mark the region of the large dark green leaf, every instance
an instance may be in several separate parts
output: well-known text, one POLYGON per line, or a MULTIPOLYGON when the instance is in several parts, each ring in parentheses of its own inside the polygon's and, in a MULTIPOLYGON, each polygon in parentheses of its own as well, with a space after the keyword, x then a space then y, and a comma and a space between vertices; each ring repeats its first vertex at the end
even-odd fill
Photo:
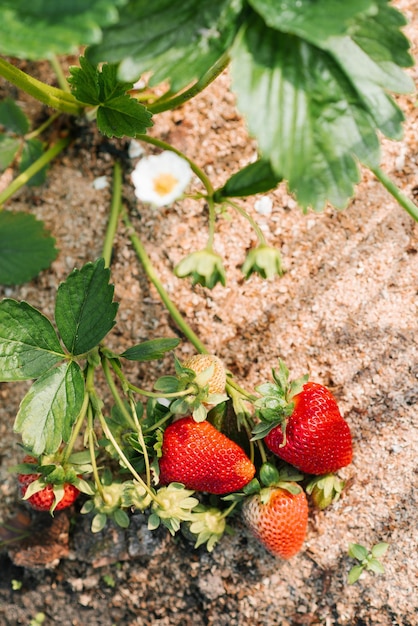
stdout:
POLYGON ((339 208, 344 207, 354 191, 354 185, 359 179, 357 159, 370 166, 379 165, 379 144, 376 125, 379 114, 378 108, 388 103, 379 129, 386 130, 391 126, 400 129, 401 113, 382 87, 383 74, 379 74, 380 86, 373 76, 357 78, 362 72, 361 68, 351 68, 351 61, 336 58, 338 54, 344 55, 341 43, 349 38, 332 37, 333 53, 323 51, 297 37, 268 28, 262 20, 253 15, 233 48, 232 75, 234 88, 238 95, 238 104, 247 119, 250 130, 257 138, 264 159, 269 160, 275 173, 288 181, 290 190, 294 192, 300 205, 305 208, 309 206, 320 211, 327 201, 339 208), (368 94, 373 94, 368 101, 368 94))
POLYGON ((21 142, 18 138, 10 136, 5 134, 0 134, 0 171, 5 170, 14 160, 17 154, 21 144, 21 142))
POLYGON ((38 456, 43 453, 52 454, 57 450, 63 441, 68 441, 71 433, 71 428, 81 409, 84 397, 84 379, 78 364, 74 362, 68 362, 48 371, 34 383, 22 401, 14 425, 15 431, 21 434, 23 444, 38 456))
POLYGON ((104 134, 110 137, 135 136, 145 132, 148 127, 152 126, 151 113, 139 102, 135 99, 130 97, 126 92, 132 87, 132 83, 117 81, 117 66, 104 64, 101 70, 93 65, 84 57, 80 57, 80 67, 72 67, 69 81, 71 85, 74 96, 80 101, 97 107, 97 122, 99 130, 104 134))
POLYGON ((45 228, 43 222, 37 220, 33 215, 24 213, 7 211, 3 210, 0 214, 0 284, 8 285, 24 283, 37 276, 40 271, 47 268, 57 256, 54 239, 45 228))
POLYGON ((65 357, 56 333, 50 321, 40 312, 25 302, 20 302, 10 299, 4 299, 0 304, 0 381, 7 381, 25 380, 39 377, 65 357))
POLYGON ((38 59, 47 58, 52 54, 58 54, 77 53, 78 46, 96 43, 101 40, 101 27, 117 22, 118 18, 117 8, 127 0, 38 0, 34 2, 26 0, 2 0, 0 8, 0 53, 26 59, 38 59))
MULTIPOLYGON (((32 138, 24 142, 19 168, 20 172, 23 172, 42 156, 44 149, 42 142, 36 138, 32 138)), ((28 186, 38 186, 45 183, 48 166, 45 166, 27 181, 28 186)))
POLYGON ((22 135, 26 134, 29 130, 29 120, 22 110, 12 98, 6 98, 0 102, 0 125, 2 125, 8 130, 14 133, 22 135))
POLYGON ((144 71, 153 71, 151 84, 156 84, 168 79, 173 91, 178 91, 205 73, 229 47, 235 35, 237 26, 237 16, 241 9, 242 1, 218 0, 184 0, 180 3, 169 0, 133 0, 120 11, 121 18, 119 23, 105 30, 102 42, 90 48, 86 53, 94 63, 108 61, 113 63, 120 62, 120 75, 123 80, 136 80, 144 71))
POLYGON ((97 346, 114 325, 118 304, 113 302, 114 286, 109 284, 110 270, 104 267, 104 259, 99 259, 93 263, 88 263, 80 270, 75 269, 59 287, 57 293, 55 311, 55 317, 58 330, 67 349, 74 355, 80 355, 97 346))

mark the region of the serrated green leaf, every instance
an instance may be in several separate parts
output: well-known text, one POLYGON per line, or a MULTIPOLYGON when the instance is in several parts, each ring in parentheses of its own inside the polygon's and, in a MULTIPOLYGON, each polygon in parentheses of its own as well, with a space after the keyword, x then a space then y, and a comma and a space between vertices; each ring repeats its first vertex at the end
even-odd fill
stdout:
MULTIPOLYGON (((44 150, 43 143, 38 139, 34 138, 29 140, 24 143, 22 153, 21 160, 19 166, 19 171, 23 172, 31 165, 42 156, 44 150)), ((45 167, 40 170, 25 183, 30 186, 38 186, 44 183, 46 179, 46 175, 48 168, 47 164, 45 167)))
POLYGON ((21 145, 21 141, 17 138, 2 134, 0 137, 0 171, 5 170, 14 160, 21 145))
POLYGON ((84 379, 79 366, 74 362, 62 364, 46 372, 34 383, 22 401, 14 425, 15 431, 21 434, 23 444, 36 455, 55 453, 63 441, 67 441, 71 433, 71 428, 81 409, 84 396, 84 379))
POLYGON ((244 197, 266 192, 276 188, 278 184, 282 179, 273 170, 269 162, 260 159, 255 162, 248 165, 230 177, 223 187, 215 192, 215 199, 229 197, 244 197))
POLYGON ((9 381, 26 380, 39 377, 56 364, 63 360, 65 355, 60 344, 56 333, 50 321, 40 312, 25 302, 20 302, 10 299, 4 299, 0 304, 0 381, 9 381))
POLYGON ((362 561, 366 559, 368 555, 368 550, 363 546, 359 544, 350 543, 348 553, 352 558, 356 558, 357 560, 362 561))
POLYGON ((97 107, 97 122, 99 130, 108 137, 135 136, 145 132, 148 127, 152 126, 151 113, 137 100, 131 97, 126 93, 132 86, 132 82, 120 82, 117 78, 117 66, 105 64, 101 69, 91 64, 85 57, 79 57, 80 67, 70 67, 71 76, 69 80, 74 96, 80 101, 97 107))
MULTIPOLYGON (((249 15, 232 51, 231 71, 234 89, 238 96, 238 106, 247 118, 251 133, 257 137, 263 159, 269 161, 274 172, 288 181, 289 187, 302 207, 320 210, 329 202, 338 208, 344 208, 354 192, 354 186, 359 180, 358 160, 370 167, 378 166, 380 158, 378 130, 392 137, 400 136, 402 113, 388 94, 389 90, 404 91, 411 83, 392 59, 398 59, 389 44, 390 35, 385 36, 391 60, 381 61, 382 54, 375 53, 377 35, 373 30, 377 18, 361 15, 352 29, 354 36, 342 35, 329 37, 321 42, 322 50, 302 38, 270 28, 255 15, 249 15), (356 41, 356 32, 362 33, 362 41, 356 41), (366 33, 372 41, 368 43, 366 33)), ((386 10, 383 1, 379 3, 381 14, 386 10)), ((395 28, 390 33, 399 37, 399 32, 395 28)))
POLYGON ((360 577, 362 573, 364 568, 360 565, 356 565, 351 568, 348 575, 348 583, 350 584, 354 584, 360 577))
POLYGON ((180 340, 176 338, 161 338, 159 339, 154 339, 143 342, 124 351, 120 356, 129 360, 140 361, 145 361, 162 359, 166 352, 173 350, 180 344, 180 340))
POLYGON ((95 43, 101 40, 101 28, 118 21, 117 7, 123 4, 126 0, 61 0, 55 3, 48 0, 40 0, 30 3, 25 0, 3 0, 0 9, 0 53, 20 58, 36 60, 48 58, 53 54, 62 54, 77 53, 79 46, 95 43))
POLYGON ((40 271, 47 268, 56 257, 58 252, 55 246, 55 240, 45 228, 43 223, 30 214, 2 210, 0 214, 0 284, 8 285, 25 283, 38 275, 40 271))
POLYGON ((99 343, 114 326, 118 304, 113 302, 114 286, 109 284, 110 270, 104 266, 104 259, 99 259, 93 263, 88 263, 80 270, 75 269, 59 287, 56 295, 55 317, 57 326, 62 339, 68 350, 74 355, 79 355, 87 352, 99 344, 99 343))
POLYGON ((202 5, 201 0, 184 0, 180 3, 174 3, 170 0, 154 0, 148 3, 141 0, 132 0, 120 12, 121 18, 118 24, 105 30, 102 42, 88 49, 87 54, 90 60, 95 63, 106 61, 113 63, 120 63, 120 76, 122 80, 134 81, 145 71, 152 71, 151 84, 157 84, 166 80, 170 81, 172 91, 179 91, 194 80, 200 78, 219 58, 231 44, 237 28, 237 16, 241 10, 242 0, 218 0, 202 5))
POLYGON ((12 98, 6 98, 0 102, 0 125, 3 125, 7 130, 20 135, 25 135, 29 130, 29 120, 22 110, 12 98))

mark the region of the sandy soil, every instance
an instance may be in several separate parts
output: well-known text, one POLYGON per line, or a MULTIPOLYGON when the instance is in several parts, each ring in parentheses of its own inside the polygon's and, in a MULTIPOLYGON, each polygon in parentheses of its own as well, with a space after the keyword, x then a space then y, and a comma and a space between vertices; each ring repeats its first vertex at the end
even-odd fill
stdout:
MULTIPOLYGON (((286 272, 282 278, 267 282, 254 277, 244 283, 239 270, 247 251, 256 241, 242 218, 219 219, 215 248, 225 259, 228 286, 209 291, 173 277, 172 268, 185 255, 206 245, 207 217, 203 204, 192 200, 158 211, 137 204, 128 175, 136 162, 128 157, 129 141, 110 142, 80 122, 76 129, 78 138, 52 166, 43 188, 24 189, 9 202, 10 209, 29 211, 47 223, 61 252, 51 268, 29 284, 16 288, 0 288, 0 295, 26 300, 52 317, 56 288, 72 269, 100 256, 111 196, 110 187, 97 191, 94 179, 106 175, 110 183, 114 158, 121 160, 124 170, 124 202, 156 268, 171 297, 210 351, 220 356, 242 385, 249 389, 268 379, 280 356, 296 377, 306 373, 332 390, 352 430, 355 448, 354 464, 339 473, 349 484, 340 501, 324 512, 311 512, 307 541, 302 552, 287 563, 269 556, 250 536, 237 518, 233 537, 226 537, 210 555, 203 549, 195 550, 182 535, 173 541, 163 530, 151 535, 141 515, 135 515, 127 532, 111 527, 93 536, 84 517, 59 515, 38 542, 36 532, 28 546, 20 543, 0 552, 0 625, 28 624, 38 611, 45 614, 45 626, 173 625, 190 626, 354 625, 407 626, 418 624, 417 575, 417 462, 418 436, 416 407, 418 400, 418 226, 366 171, 354 199, 343 213, 329 208, 322 214, 302 215, 283 186, 271 194, 274 204, 271 217, 256 215, 253 198, 244 204, 260 224, 270 244, 281 248, 286 272), (346 555, 350 541, 370 546, 382 540, 390 543, 383 576, 366 575, 354 586, 347 585, 347 573, 354 562, 346 555)), ((252 160, 255 149, 235 108, 226 73, 203 94, 179 110, 158 117, 152 133, 187 152, 220 186, 233 171, 252 160)), ((121 224, 115 244, 112 272, 116 298, 120 303, 117 327, 108 338, 108 345, 120 349, 151 337, 174 336, 177 332, 138 263, 121 224)), ((13 419, 27 383, 0 385, 0 522, 20 512, 16 482, 7 469, 19 460, 18 437, 12 433, 13 419)), ((398 99, 406 117, 404 141, 384 144, 382 167, 409 197, 418 197, 418 113, 416 94, 398 99)), ((173 371, 170 357, 155 366, 131 365, 131 377, 150 389, 157 376, 173 371)), ((43 112, 21 93, 18 98, 30 113, 41 117, 43 112)), ((417 18, 407 29, 417 58, 417 18)), ((412 21, 415 2, 398 3, 412 21)), ((177 351, 180 359, 194 351, 185 341, 177 351)), ((2 83, 2 97, 11 88, 2 83)), ((18 520, 28 523, 23 509, 18 520)), ((47 72, 45 65, 30 70, 47 72)), ((48 520, 36 518, 39 528, 48 520)), ((417 80, 417 67, 410 72, 417 80)))

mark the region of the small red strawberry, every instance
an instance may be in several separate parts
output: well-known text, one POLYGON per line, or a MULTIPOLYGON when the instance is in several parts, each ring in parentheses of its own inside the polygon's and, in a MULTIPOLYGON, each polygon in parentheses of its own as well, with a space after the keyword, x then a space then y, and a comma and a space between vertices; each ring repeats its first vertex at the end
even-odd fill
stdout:
POLYGON ((159 460, 160 474, 160 483, 165 485, 175 481, 184 484, 186 488, 215 494, 225 494, 240 490, 254 477, 255 467, 240 446, 228 438, 207 421, 199 422, 194 421, 192 417, 184 417, 174 422, 165 429, 162 446, 162 455, 159 460))
POLYGON ((288 559, 295 555, 301 549, 306 535, 308 519, 308 505, 306 495, 296 483, 291 482, 285 487, 276 486, 263 488, 259 494, 252 495, 244 500, 242 511, 244 521, 252 533, 264 546, 270 553, 284 559, 288 559))
MULTIPOLYGON (((28 474, 20 473, 18 476, 22 497, 24 497, 29 487, 34 483, 40 479, 39 490, 35 491, 27 500, 35 510, 42 511, 59 511, 72 505, 80 493, 79 489, 72 484, 67 482, 60 485, 54 485, 49 483, 45 483, 40 473, 34 473, 28 474)), ((37 459, 27 454, 23 460, 23 463, 38 465, 37 459)))
POLYGON ((281 361, 279 372, 273 371, 275 383, 262 385, 258 389, 264 396, 256 402, 262 422, 255 428, 256 438, 263 437, 267 447, 275 454, 305 473, 312 474, 322 474, 331 473, 351 463, 352 459, 352 439, 348 424, 342 417, 335 399, 329 390, 317 383, 307 382, 305 378, 292 383, 288 383, 288 370, 281 361))

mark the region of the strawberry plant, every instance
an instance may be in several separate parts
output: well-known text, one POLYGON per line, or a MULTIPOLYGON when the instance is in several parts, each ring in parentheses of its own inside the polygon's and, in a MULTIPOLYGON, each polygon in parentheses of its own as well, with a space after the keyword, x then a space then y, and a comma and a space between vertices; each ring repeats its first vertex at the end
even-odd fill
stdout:
MULTIPOLYGON (((196 0, 143 2, 132 0, 51 3, 41 0, 31 7, 21 0, 6 0, 0 9, 0 76, 55 112, 33 132, 22 111, 10 99, 0 103, 0 165, 7 175, 19 169, 20 173, 0 191, 0 282, 14 285, 30 279, 49 264, 56 255, 53 239, 33 217, 3 208, 22 185, 42 182, 46 166, 73 141, 71 124, 58 132, 54 124, 61 114, 93 123, 108 139, 134 138, 155 153, 141 157, 130 176, 138 201, 158 207, 169 206, 185 196, 205 206, 208 228, 207 244, 180 261, 173 269, 176 275, 210 289, 227 279, 222 257, 216 251, 216 227, 221 216, 244 216, 254 230, 258 244, 249 252, 241 268, 245 280, 255 273, 268 280, 282 273, 281 252, 270 245, 260 227, 238 199, 274 190, 284 180, 303 211, 321 211, 329 203, 342 210, 353 196, 361 166, 368 168, 416 221, 418 209, 380 170, 380 136, 397 139, 401 137, 403 115, 391 94, 409 92, 413 85, 403 69, 413 64, 404 33, 405 17, 385 0, 358 0, 337 6, 329 0, 277 3, 266 0, 219 0, 209 5, 196 0), (148 134, 157 115, 180 106, 200 93, 228 67, 239 109, 257 143, 257 157, 217 187, 197 164, 175 146, 148 134), (48 85, 20 69, 20 60, 48 60, 56 73, 58 87, 48 85), (57 55, 76 55, 76 61, 65 78, 57 55)), ((306 377, 290 383, 284 362, 252 392, 244 389, 203 344, 181 316, 160 281, 122 203, 122 167, 114 163, 114 191, 102 256, 73 271, 57 288, 53 320, 27 302, 6 298, 0 302, 0 382, 33 381, 21 404, 13 427, 22 441, 22 461, 14 467, 23 499, 37 509, 53 512, 80 503, 82 514, 90 515, 92 532, 101 531, 110 521, 126 529, 133 511, 146 511, 150 530, 163 526, 173 535, 181 530, 210 551, 229 529, 228 520, 239 513, 250 531, 272 554, 289 559, 302 548, 308 525, 308 497, 322 510, 340 498, 344 483, 334 472, 352 463, 352 434, 329 390, 306 377), (118 307, 110 279, 111 249, 119 223, 123 222, 135 253, 174 321, 199 354, 182 363, 173 353, 173 374, 161 376, 150 390, 137 386, 126 376, 126 362, 158 360, 178 347, 179 339, 163 337, 146 341, 119 352, 106 346, 106 338, 116 324, 118 307), (101 375, 108 389, 103 393, 101 375)), ((375 563, 365 555, 361 568, 375 563)))

